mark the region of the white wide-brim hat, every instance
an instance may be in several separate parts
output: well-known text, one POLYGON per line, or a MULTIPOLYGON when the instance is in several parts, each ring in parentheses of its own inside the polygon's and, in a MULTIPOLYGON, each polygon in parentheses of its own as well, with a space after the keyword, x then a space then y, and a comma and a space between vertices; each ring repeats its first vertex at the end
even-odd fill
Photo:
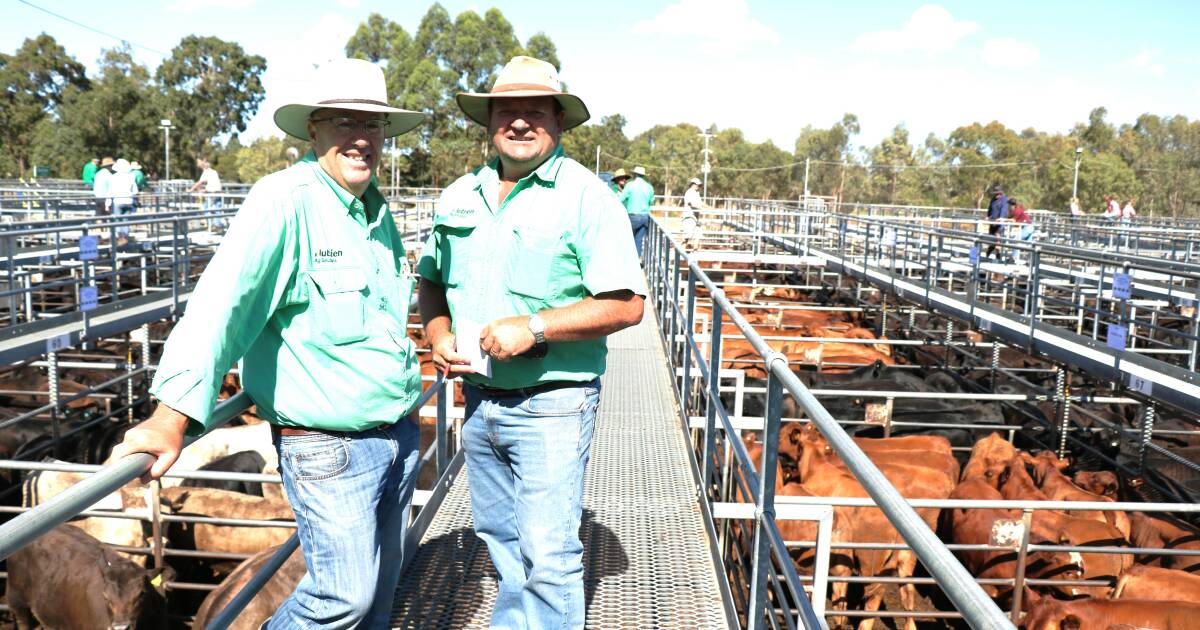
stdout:
POLYGON ((513 98, 553 96, 562 107, 564 112, 563 130, 570 129, 586 122, 590 117, 587 107, 579 97, 563 92, 557 71, 553 65, 547 62, 527 56, 516 56, 507 63, 497 77, 489 93, 460 93, 456 95, 456 102, 465 115, 473 121, 486 127, 489 123, 488 100, 496 98, 513 98))
POLYGON ((308 82, 308 96, 300 101, 282 105, 274 112, 274 121, 279 128, 289 135, 304 140, 311 140, 307 128, 307 123, 313 111, 326 108, 386 114, 389 124, 385 131, 385 137, 393 137, 409 131, 420 125, 425 120, 425 114, 389 106, 385 79, 382 69, 369 61, 356 59, 336 59, 321 65, 308 82))
POLYGON ((703 184, 702 183, 700 179, 694 177, 690 179, 689 183, 692 184, 699 186, 703 184))
POLYGON ((645 168, 641 166, 638 166, 633 169, 633 174, 641 176, 646 176, 646 172, 645 168))
POLYGON ((123 158, 116 160, 113 166, 113 171, 117 173, 126 173, 131 170, 131 166, 129 161, 123 158))

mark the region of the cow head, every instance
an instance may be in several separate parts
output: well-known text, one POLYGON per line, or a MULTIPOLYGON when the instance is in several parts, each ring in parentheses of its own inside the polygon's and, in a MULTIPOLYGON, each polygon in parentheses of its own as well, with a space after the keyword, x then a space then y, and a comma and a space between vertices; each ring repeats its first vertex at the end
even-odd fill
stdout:
POLYGON ((161 611, 162 598, 155 589, 163 580, 173 579, 173 572, 169 569, 144 569, 109 549, 105 549, 103 553, 104 566, 100 568, 104 578, 101 583, 100 592, 107 614, 107 627, 111 630, 131 630, 139 625, 140 620, 150 618, 161 611))

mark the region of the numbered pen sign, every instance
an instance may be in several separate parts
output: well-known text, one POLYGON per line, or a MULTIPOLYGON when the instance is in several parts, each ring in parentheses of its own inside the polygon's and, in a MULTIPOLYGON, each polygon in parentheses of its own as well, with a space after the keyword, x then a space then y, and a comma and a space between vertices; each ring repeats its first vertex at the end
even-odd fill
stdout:
POLYGON ((1152 395, 1153 389, 1153 383, 1149 379, 1131 374, 1129 375, 1129 388, 1148 396, 1152 395))
POLYGON ((1131 278, 1129 274, 1125 273, 1115 273, 1113 277, 1113 288, 1112 293, 1114 298, 1119 299, 1130 299, 1131 295, 1131 278))
POLYGON ((969 260, 971 265, 973 266, 977 264, 979 260, 979 251, 978 247, 971 247, 968 251, 969 260))
POLYGON ((98 295, 97 288, 93 286, 85 286, 80 289, 80 310, 85 312, 95 309, 98 304, 98 295))
POLYGON ((80 237, 79 242, 79 259, 84 261, 97 260, 99 253, 98 245, 99 245, 98 237, 91 235, 85 235, 80 237))
POLYGON ((57 352, 70 347, 71 343, 71 337, 70 333, 68 333, 48 338, 46 341, 46 353, 57 352))
POLYGON ((1127 327, 1115 324, 1109 324, 1108 329, 1107 346, 1117 351, 1124 351, 1126 347, 1127 327))

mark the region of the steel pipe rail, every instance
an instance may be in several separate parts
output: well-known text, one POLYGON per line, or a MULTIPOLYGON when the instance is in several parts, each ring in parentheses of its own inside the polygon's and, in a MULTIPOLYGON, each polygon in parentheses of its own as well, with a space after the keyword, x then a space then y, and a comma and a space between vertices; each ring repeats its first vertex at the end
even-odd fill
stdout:
MULTIPOLYGON (((6 559, 13 553, 55 527, 65 522, 109 494, 147 472, 156 458, 146 453, 135 453, 107 466, 103 470, 71 487, 48 501, 0 526, 0 560, 6 559)), ((251 403, 249 396, 243 391, 216 406, 213 413, 213 426, 220 426, 249 407, 251 403)), ((199 437, 185 440, 188 445, 199 437)))

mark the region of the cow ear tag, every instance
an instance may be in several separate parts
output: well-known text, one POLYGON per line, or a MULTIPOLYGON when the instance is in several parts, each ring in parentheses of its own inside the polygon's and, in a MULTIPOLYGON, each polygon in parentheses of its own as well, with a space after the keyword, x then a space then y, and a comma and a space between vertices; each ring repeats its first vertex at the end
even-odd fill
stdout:
POLYGON ((163 577, 162 573, 161 572, 150 581, 151 586, 157 589, 161 587, 163 581, 163 577))

